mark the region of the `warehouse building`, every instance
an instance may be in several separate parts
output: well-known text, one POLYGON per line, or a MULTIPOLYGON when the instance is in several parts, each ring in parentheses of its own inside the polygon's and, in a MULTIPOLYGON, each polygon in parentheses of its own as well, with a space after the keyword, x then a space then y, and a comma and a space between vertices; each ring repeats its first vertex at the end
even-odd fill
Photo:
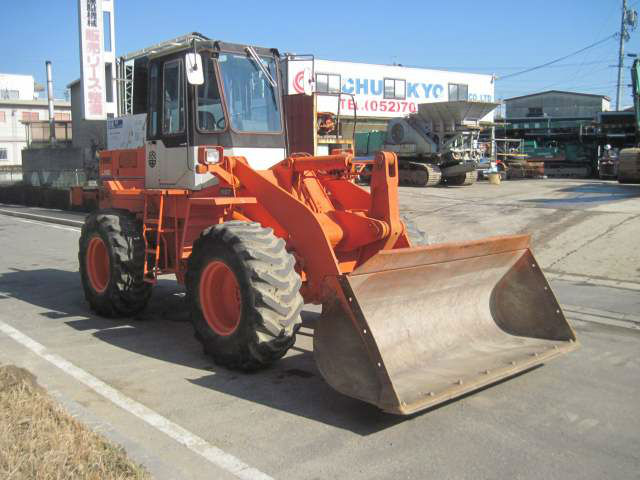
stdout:
POLYGON ((505 121, 502 128, 496 128, 496 135, 506 138, 524 139, 524 152, 532 157, 545 159, 545 170, 550 175, 570 175, 587 177, 597 170, 598 143, 596 137, 596 123, 601 114, 610 110, 610 98, 602 95, 552 90, 533 94, 505 99, 505 121), (546 163, 549 159, 554 159, 554 164, 546 163))
POLYGON ((504 99, 507 119, 536 117, 557 118, 576 118, 595 119, 600 112, 611 110, 609 97, 601 95, 551 90, 549 91, 504 99))
POLYGON ((553 90, 522 96, 509 98, 504 100, 506 121, 504 135, 513 138, 536 139, 542 144, 548 141, 557 140, 577 141, 580 136, 589 131, 602 113, 610 111, 610 101, 609 97, 602 95, 560 91, 553 90))

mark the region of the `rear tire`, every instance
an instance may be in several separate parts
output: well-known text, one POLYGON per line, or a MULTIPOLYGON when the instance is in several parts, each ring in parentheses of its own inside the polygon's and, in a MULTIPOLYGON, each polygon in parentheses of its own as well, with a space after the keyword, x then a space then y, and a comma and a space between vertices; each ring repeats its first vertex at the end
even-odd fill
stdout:
POLYGON ((212 357, 217 364, 231 368, 250 371, 265 367, 280 359, 295 342, 296 333, 301 323, 300 313, 304 304, 300 292, 301 280, 294 268, 296 259, 285 250, 285 242, 274 235, 272 230, 261 227, 257 222, 230 221, 206 229, 194 244, 186 276, 187 296, 196 337, 202 343, 205 352, 212 357))
POLYGON ((105 317, 123 317, 135 315, 145 308, 151 295, 151 285, 143 281, 144 255, 145 248, 140 223, 132 213, 123 210, 109 209, 95 212, 87 216, 81 231, 79 243, 79 263, 82 283, 86 300, 88 301, 92 310, 105 317))

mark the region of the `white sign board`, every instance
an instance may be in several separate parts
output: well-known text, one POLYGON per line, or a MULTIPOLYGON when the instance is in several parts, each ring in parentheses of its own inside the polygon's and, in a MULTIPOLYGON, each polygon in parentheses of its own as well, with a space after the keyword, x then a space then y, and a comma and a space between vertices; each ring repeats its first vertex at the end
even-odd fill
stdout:
POLYGON ((81 81, 83 94, 84 118, 88 120, 102 120, 106 118, 105 100, 106 100, 104 55, 103 46, 103 17, 102 0, 79 0, 79 6, 80 59, 81 69, 81 81))
MULTIPOLYGON (((425 103, 458 100, 463 98, 449 98, 449 92, 459 92, 458 85, 467 86, 468 100, 474 101, 494 101, 494 84, 492 75, 457 72, 398 66, 322 60, 315 60, 313 66, 311 60, 297 60, 287 62, 287 93, 294 94, 307 93, 308 83, 306 72, 313 70, 316 76, 314 86, 317 92, 321 85, 344 94, 340 99, 340 112, 345 115, 352 115, 355 106, 359 117, 391 118, 404 116, 418 111, 417 104, 425 103)), ((337 99, 319 96, 318 101, 318 111, 336 111, 337 99)), ((493 112, 486 119, 493 119, 493 112)))
POLYGON ((143 147, 146 136, 146 114, 138 114, 109 119, 107 123, 107 150, 113 150, 131 149, 143 147))

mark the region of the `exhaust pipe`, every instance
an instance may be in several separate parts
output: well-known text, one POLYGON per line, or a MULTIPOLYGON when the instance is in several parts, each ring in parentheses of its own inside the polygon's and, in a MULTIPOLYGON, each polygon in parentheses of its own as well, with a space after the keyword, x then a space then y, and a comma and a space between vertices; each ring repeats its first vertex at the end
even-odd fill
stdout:
POLYGON ((55 146, 56 143, 55 119, 54 108, 54 95, 53 91, 52 70, 52 62, 47 60, 46 63, 47 88, 48 98, 48 110, 49 114, 50 136, 50 143, 55 146))

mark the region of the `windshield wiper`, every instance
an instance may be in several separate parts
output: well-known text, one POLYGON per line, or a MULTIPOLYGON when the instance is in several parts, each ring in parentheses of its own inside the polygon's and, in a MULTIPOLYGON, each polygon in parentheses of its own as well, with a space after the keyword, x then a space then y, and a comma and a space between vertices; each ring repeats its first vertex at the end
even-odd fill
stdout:
POLYGON ((245 49, 251 58, 265 76, 268 82, 272 88, 276 88, 277 84, 273 77, 269 71, 264 65, 259 57, 253 47, 249 46, 246 46, 245 49))

